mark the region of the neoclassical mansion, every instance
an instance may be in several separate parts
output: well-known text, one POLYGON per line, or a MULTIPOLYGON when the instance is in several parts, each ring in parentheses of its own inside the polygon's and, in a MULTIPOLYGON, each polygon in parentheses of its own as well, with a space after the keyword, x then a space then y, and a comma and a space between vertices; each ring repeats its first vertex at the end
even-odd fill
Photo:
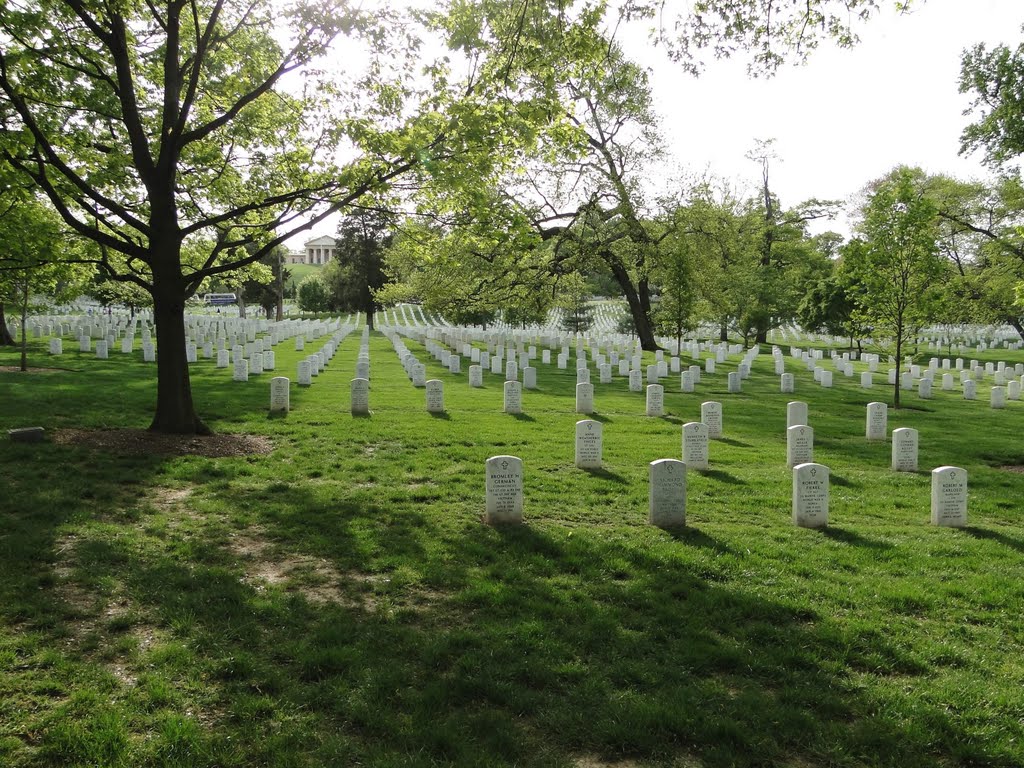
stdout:
POLYGON ((312 239, 304 243, 304 250, 300 252, 293 252, 288 255, 288 264, 308 264, 321 265, 329 263, 334 258, 336 249, 336 240, 332 236, 323 235, 312 239))

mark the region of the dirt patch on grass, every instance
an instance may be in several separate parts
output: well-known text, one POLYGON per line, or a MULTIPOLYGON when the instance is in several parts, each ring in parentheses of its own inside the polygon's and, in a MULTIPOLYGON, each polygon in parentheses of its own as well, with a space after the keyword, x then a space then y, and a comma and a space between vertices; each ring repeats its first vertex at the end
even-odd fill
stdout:
POLYGON ((366 610, 384 610, 401 609, 421 611, 441 601, 445 597, 441 593, 418 586, 407 586, 393 592, 387 591, 391 580, 387 575, 353 570, 341 570, 325 559, 283 550, 280 546, 262 537, 260 530, 229 536, 227 548, 242 561, 242 582, 260 592, 275 585, 288 592, 300 595, 312 603, 323 605, 331 604, 366 610))
POLYGON ((595 756, 583 756, 575 759, 574 764, 574 768, 640 768, 640 764, 632 760, 608 761, 595 756))
POLYGON ((151 495, 150 502, 156 508, 162 510, 168 510, 176 507, 183 503, 191 496, 193 492, 191 488, 170 488, 162 487, 154 490, 151 495))
POLYGON ((267 437, 258 435, 231 434, 199 435, 171 435, 135 429, 95 430, 70 429, 56 429, 50 437, 55 444, 77 446, 105 452, 125 454, 152 454, 177 456, 192 455, 214 458, 269 454, 273 449, 273 445, 267 437))
POLYGON ((6 373, 10 372, 30 374, 52 374, 71 371, 70 369, 41 367, 33 367, 29 366, 26 371, 21 371, 20 366, 0 366, 0 372, 6 373))
POLYGON ((1001 470, 1013 473, 1024 474, 1024 465, 1004 465, 999 467, 1001 470))

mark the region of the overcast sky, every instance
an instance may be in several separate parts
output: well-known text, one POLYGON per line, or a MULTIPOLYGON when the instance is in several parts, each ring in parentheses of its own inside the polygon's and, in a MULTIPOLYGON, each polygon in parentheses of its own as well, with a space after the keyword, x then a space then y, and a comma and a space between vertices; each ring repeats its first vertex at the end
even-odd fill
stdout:
MULTIPOLYGON (((910 13, 897 15, 889 0, 882 0, 883 11, 859 30, 861 44, 845 51, 823 43, 804 66, 783 68, 773 79, 750 79, 746 73, 747 60, 712 61, 700 79, 687 76, 644 42, 639 30, 633 30, 623 43, 633 58, 651 68, 657 107, 664 120, 663 131, 681 165, 696 173, 708 169, 717 176, 754 186, 759 180, 759 168, 744 157, 758 139, 774 139, 779 161, 772 170, 771 185, 786 207, 810 198, 846 199, 898 164, 918 165, 930 172, 950 174, 962 178, 986 178, 979 156, 959 157, 959 136, 969 119, 962 114, 970 100, 958 91, 961 52, 976 43, 1005 43, 1016 48, 1024 21, 1024 0, 927 0, 910 13)), ((845 231, 842 222, 821 227, 845 231)))

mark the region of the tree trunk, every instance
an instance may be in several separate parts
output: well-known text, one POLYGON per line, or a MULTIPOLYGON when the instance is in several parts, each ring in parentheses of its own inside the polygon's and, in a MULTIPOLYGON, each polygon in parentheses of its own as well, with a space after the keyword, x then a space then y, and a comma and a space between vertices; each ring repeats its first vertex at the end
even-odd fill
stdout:
POLYGON ((720 323, 720 342, 728 342, 728 329, 726 323, 720 323))
MULTIPOLYGON (((1021 338, 1024 341, 1024 325, 1022 325, 1019 318, 1015 317, 1008 317, 1007 321, 1015 330, 1021 338)), ((2 305, 0 305, 0 321, 2 321, 2 305)), ((952 354, 952 342, 950 346, 952 354)))
MULTIPOLYGON (((645 313, 641 295, 633 284, 627 271, 617 259, 608 258, 604 259, 609 265, 614 276, 623 292, 630 310, 642 349, 646 351, 656 351, 660 348, 655 339, 652 325, 650 320, 649 311, 645 313)), ((645 296, 647 292, 646 281, 642 281, 641 287, 645 296)), ((649 309, 649 298, 646 303, 649 309)))
POLYGON ((16 342, 9 332, 6 321, 4 303, 0 301, 0 346, 14 346, 16 342))
POLYGON ((767 344, 767 337, 768 329, 758 329, 756 332, 755 343, 762 344, 767 344))
POLYGON ((157 359, 157 393, 156 412, 149 429, 155 432, 178 434, 210 434, 210 430, 199 418, 194 410, 186 352, 186 336, 184 328, 184 291, 176 288, 176 284, 154 273, 153 314, 158 344, 157 359))
POLYGON ((23 373, 27 371, 27 337, 26 330, 29 299, 29 283, 28 276, 26 275, 23 287, 22 301, 20 322, 21 332, 21 344, 20 369, 23 373))
POLYGON ((896 358, 897 372, 894 391, 894 408, 899 409, 900 407, 902 368, 901 356, 902 352, 902 335, 897 332, 896 345, 896 358))
POLYGON ((239 319, 246 319, 246 305, 243 294, 244 287, 239 288, 237 295, 237 303, 239 310, 239 319))

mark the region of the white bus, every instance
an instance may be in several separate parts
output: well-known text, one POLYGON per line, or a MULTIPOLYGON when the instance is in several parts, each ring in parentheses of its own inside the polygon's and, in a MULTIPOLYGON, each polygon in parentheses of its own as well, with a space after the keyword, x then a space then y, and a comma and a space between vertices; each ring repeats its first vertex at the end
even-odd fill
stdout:
POLYGON ((237 300, 237 297, 235 293, 206 293, 203 298, 204 303, 211 306, 219 306, 235 304, 237 300))

